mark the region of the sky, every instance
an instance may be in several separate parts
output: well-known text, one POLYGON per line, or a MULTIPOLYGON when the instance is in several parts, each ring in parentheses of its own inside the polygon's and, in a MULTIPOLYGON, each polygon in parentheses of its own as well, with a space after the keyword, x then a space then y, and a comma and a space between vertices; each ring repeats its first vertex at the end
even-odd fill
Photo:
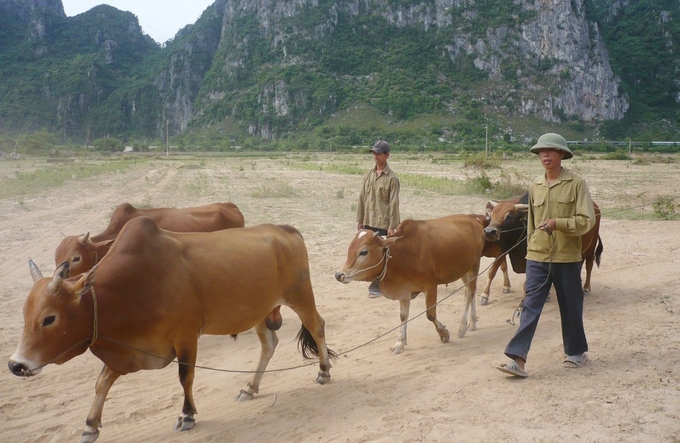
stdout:
POLYGON ((71 17, 87 11, 100 4, 106 4, 114 7, 122 11, 128 11, 136 15, 144 33, 150 36, 158 43, 164 43, 175 36, 178 30, 189 24, 194 24, 200 16, 215 0, 94 0, 62 0, 66 16, 71 17))

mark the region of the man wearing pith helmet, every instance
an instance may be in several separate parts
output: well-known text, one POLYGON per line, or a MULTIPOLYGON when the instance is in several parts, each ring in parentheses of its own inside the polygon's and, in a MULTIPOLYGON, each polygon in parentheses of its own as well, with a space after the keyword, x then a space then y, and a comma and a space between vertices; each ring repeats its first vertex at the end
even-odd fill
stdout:
POLYGON ((562 335, 565 357, 561 366, 570 369, 581 368, 588 360, 588 348, 583 321, 583 293, 581 281, 581 237, 593 227, 595 220, 593 205, 587 184, 581 177, 562 166, 562 160, 574 157, 563 136, 555 133, 546 133, 540 137, 535 145, 530 148, 530 152, 537 154, 545 172, 530 183, 527 228, 527 240, 526 293, 518 329, 506 347, 505 354, 512 361, 496 366, 499 370, 517 377, 526 377, 525 364, 540 315, 551 288, 554 284, 560 311, 562 335))

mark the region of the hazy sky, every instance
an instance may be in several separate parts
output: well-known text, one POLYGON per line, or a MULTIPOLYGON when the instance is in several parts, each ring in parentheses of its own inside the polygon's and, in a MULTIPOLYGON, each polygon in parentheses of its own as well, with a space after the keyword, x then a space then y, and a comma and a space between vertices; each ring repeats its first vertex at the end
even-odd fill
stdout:
POLYGON ((71 17, 87 11, 100 4, 106 4, 123 11, 128 11, 137 16, 143 31, 159 43, 164 43, 175 36, 176 32, 188 24, 194 24, 200 16, 215 0, 103 0, 99 1, 85 0, 62 0, 66 15, 71 17))

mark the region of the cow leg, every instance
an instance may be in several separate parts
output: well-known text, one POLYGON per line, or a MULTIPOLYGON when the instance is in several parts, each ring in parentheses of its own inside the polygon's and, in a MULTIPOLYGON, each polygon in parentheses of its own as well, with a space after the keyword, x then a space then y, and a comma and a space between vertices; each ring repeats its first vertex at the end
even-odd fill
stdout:
POLYGON ((461 318, 458 337, 463 339, 468 329, 475 331, 477 319, 475 298, 476 284, 476 277, 478 270, 478 266, 476 270, 470 271, 464 275, 462 279, 466 287, 465 294, 465 308, 461 318), (470 322, 467 321, 468 311, 470 311, 470 322))
POLYGON ((492 281, 495 277, 498 270, 500 268, 503 274, 503 293, 507 293, 511 292, 510 288, 511 284, 509 279, 507 263, 505 256, 501 258, 497 258, 490 267, 487 274, 487 280, 480 299, 480 305, 487 305, 490 297, 490 289, 492 281))
POLYGON ((511 283, 509 277, 508 267, 506 258, 504 257, 501 263, 500 268, 503 274, 503 287, 502 292, 503 294, 507 294, 512 292, 511 287, 511 283))
POLYGON ((316 344, 316 349, 319 359, 319 371, 317 377, 316 382, 320 384, 326 384, 330 379, 330 370, 332 366, 330 361, 330 357, 325 340, 325 322, 316 309, 314 302, 312 300, 310 308, 296 310, 295 306, 293 309, 300 318, 303 326, 309 333, 316 344))
POLYGON ((108 366, 104 365, 97 380, 95 388, 95 398, 86 420, 86 426, 81 438, 81 443, 92 443, 98 438, 101 425, 101 420, 104 403, 110 389, 113 384, 120 375, 109 368, 108 366))
POLYGON ((389 348, 392 350, 392 354, 398 354, 402 353, 404 349, 407 344, 407 321, 409 316, 410 304, 410 300, 399 300, 400 306, 400 319, 402 323, 401 325, 399 338, 393 347, 389 348))
POLYGON ((433 323, 442 343, 448 343, 450 338, 450 334, 445 325, 438 321, 436 314, 437 296, 437 286, 436 284, 427 288, 425 292, 426 296, 426 317, 433 323))
POLYGON ((183 348, 177 353, 177 357, 179 364, 179 379, 184 391, 184 403, 182 408, 182 412, 174 426, 174 430, 179 430, 184 431, 192 429, 195 424, 195 420, 194 416, 197 412, 195 406, 193 395, 193 385, 195 373, 195 366, 197 355, 197 343, 193 346, 187 346, 183 348))
POLYGON ((251 380, 246 384, 237 397, 237 401, 245 401, 253 398, 255 394, 259 392, 259 386, 267 366, 274 353, 276 347, 279 341, 276 333, 268 328, 265 319, 256 325, 255 329, 261 344, 261 352, 259 362, 251 380))
POLYGON ((591 292, 591 275, 593 267, 594 262, 594 258, 592 255, 585 258, 586 272, 586 277, 583 288, 584 296, 589 296, 591 292))

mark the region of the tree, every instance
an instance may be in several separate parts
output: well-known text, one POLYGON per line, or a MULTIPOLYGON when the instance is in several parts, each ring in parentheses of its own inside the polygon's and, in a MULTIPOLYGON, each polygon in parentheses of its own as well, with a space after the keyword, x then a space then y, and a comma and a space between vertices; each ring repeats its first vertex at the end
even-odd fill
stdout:
POLYGON ((115 138, 108 137, 108 138, 97 139, 92 143, 97 151, 118 152, 123 151, 124 147, 123 142, 115 138))

